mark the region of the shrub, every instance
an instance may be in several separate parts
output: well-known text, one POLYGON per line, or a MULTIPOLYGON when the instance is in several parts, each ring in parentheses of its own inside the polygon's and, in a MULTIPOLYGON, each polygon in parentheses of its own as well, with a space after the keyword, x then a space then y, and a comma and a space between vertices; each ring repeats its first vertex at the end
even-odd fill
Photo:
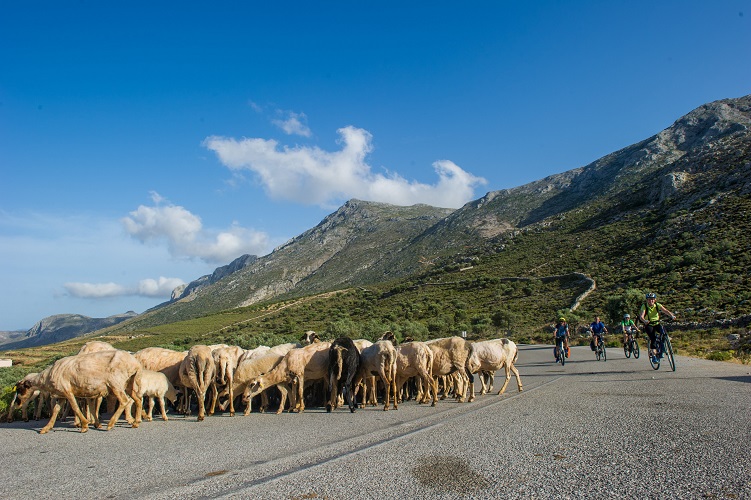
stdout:
POLYGON ((721 351, 713 351, 705 355, 706 359, 717 361, 729 361, 733 356, 730 351, 723 350, 721 351))

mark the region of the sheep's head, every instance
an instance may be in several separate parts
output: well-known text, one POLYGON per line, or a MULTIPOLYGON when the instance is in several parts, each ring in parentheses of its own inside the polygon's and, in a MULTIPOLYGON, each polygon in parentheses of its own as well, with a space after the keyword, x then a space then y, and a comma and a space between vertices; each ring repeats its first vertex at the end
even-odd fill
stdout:
POLYGON ((398 342, 393 332, 391 331, 386 331, 382 336, 380 340, 385 340, 390 341, 392 342, 395 346, 398 342))
POLYGON ((315 331, 309 330, 302 335, 300 339, 300 343, 304 345, 308 345, 317 342, 321 341, 317 335, 315 331))
POLYGON ((168 389, 165 394, 165 398, 173 405, 175 405, 178 397, 178 392, 175 388, 171 383, 169 383, 168 388, 168 389))
POLYGON ((18 407, 22 406, 34 393, 35 387, 30 380, 24 378, 17 383, 15 389, 15 395, 13 400, 17 402, 18 407))
POLYGON ((246 388, 243 393, 243 401, 247 404, 248 401, 265 390, 266 388, 265 380, 261 377, 257 377, 257 378, 250 380, 246 388))

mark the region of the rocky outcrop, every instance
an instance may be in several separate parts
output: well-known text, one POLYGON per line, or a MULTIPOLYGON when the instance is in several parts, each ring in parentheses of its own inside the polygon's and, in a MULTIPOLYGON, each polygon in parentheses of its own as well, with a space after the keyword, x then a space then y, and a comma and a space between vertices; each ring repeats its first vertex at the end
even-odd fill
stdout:
POLYGON ((253 263, 257 260, 257 256, 246 254, 234 260, 230 264, 216 268, 212 274, 203 276, 193 281, 186 285, 182 285, 173 290, 172 295, 172 301, 180 300, 196 293, 203 288, 217 282, 225 277, 238 271, 253 263))

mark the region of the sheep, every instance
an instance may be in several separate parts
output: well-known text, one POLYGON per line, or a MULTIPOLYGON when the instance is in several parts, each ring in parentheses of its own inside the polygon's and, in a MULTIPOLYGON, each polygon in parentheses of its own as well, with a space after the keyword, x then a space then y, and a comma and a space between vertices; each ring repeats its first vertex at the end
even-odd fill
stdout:
MULTIPOLYGON (((239 363, 234 375, 234 382, 233 392, 237 394, 242 393, 245 406, 244 416, 248 416, 251 411, 251 406, 252 398, 249 383, 263 374, 268 372, 272 369, 282 360, 284 356, 272 353, 256 358, 243 360, 239 363)), ((278 388, 281 394, 281 401, 276 414, 283 412, 287 397, 287 389, 286 384, 279 384, 278 388)), ((265 391, 261 393, 262 400, 261 411, 265 411, 267 404, 267 393, 265 391)))
POLYGON ((112 345, 106 342, 100 341, 89 341, 84 344, 79 351, 78 354, 85 354, 93 352, 106 351, 115 349, 112 345))
MULTIPOLYGON (((32 401, 36 400, 35 420, 39 420, 44 399, 49 399, 49 394, 43 394, 41 390, 37 389, 20 405, 22 413, 22 418, 24 422, 29 422, 28 411, 28 406, 32 401)), ((9 423, 13 421, 13 416, 14 408, 16 408, 16 401, 19 395, 16 393, 10 403, 7 415, 7 422, 9 423)), ((37 372, 33 372, 26 375, 19 383, 21 383, 26 380, 34 379, 40 374, 37 372)))
POLYGON ((188 351, 178 351, 157 347, 150 347, 137 351, 134 355, 143 368, 164 373, 172 384, 176 387, 180 386, 179 367, 182 362, 188 353, 188 351))
MULTIPOLYGON (((21 405, 32 396, 36 389, 49 392, 53 398, 65 398, 78 418, 81 426, 81 432, 87 432, 89 422, 84 416, 76 400, 77 397, 88 398, 95 398, 110 394, 116 395, 119 403, 118 407, 107 425, 107 430, 111 430, 129 403, 128 395, 136 402, 136 417, 131 426, 137 428, 141 421, 141 400, 138 396, 143 369, 134 356, 124 351, 114 350, 72 356, 61 358, 34 377, 21 379, 16 387, 16 396, 21 405)), ((40 435, 49 432, 54 425, 61 407, 60 402, 56 399, 50 420, 40 431, 40 435)))
POLYGON ((253 359, 261 357, 267 354, 271 349, 270 347, 261 345, 253 349, 245 350, 242 355, 238 359, 238 364, 243 361, 247 359, 253 359))
POLYGON ((340 388, 343 395, 352 413, 355 411, 354 388, 360 362, 360 354, 352 339, 345 337, 340 337, 333 342, 329 349, 328 381, 326 411, 330 412, 338 406, 338 393, 340 388))
POLYGON ((385 402, 384 411, 388 411, 393 395, 393 405, 394 409, 398 409, 396 389, 396 349, 391 341, 385 340, 380 340, 370 346, 363 349, 360 354, 360 364, 356 380, 357 384, 365 378, 378 376, 384 385, 385 391, 385 402))
MULTIPOLYGON (((359 392, 362 386, 363 392, 362 401, 359 407, 364 408, 368 404, 375 406, 377 405, 377 382, 375 376, 368 376, 360 383, 355 386, 355 397, 359 392)), ((359 352, 362 353, 363 349, 371 346, 374 344, 370 340, 364 339, 357 339, 353 341, 359 352)))
MULTIPOLYGON (((78 354, 85 354, 93 352, 116 350, 114 346, 107 342, 94 340, 85 343, 78 352, 78 354)), ((86 408, 87 418, 92 416, 91 406, 92 407, 96 408, 97 414, 95 419, 98 426, 98 411, 102 401, 99 399, 90 401, 88 400, 82 401, 86 408)), ((108 396, 107 401, 107 413, 112 413, 116 407, 117 401, 113 396, 108 396)), ((63 415, 64 419, 67 412, 67 408, 63 415)), ((126 418, 129 414, 126 411, 126 418)))
POLYGON ((474 377, 467 369, 467 361, 472 352, 472 343, 460 337, 454 336, 454 337, 431 340, 426 343, 433 352, 434 358, 432 370, 433 380, 433 393, 437 393, 437 377, 449 375, 456 373, 457 381, 455 396, 458 402, 464 402, 465 397, 465 393, 470 385, 474 382, 474 377))
MULTIPOLYGON (((206 413, 205 406, 206 391, 210 388, 216 392, 214 380, 216 369, 210 346, 203 345, 196 345, 191 348, 179 366, 179 376, 181 385, 187 389, 193 389, 196 395, 198 407, 198 422, 203 421, 206 413)), ((190 415, 190 396, 186 398, 185 415, 190 415)))
POLYGON ((148 397, 149 402, 148 411, 144 419, 149 421, 153 421, 153 416, 154 398, 158 398, 160 407, 162 420, 167 421, 168 419, 166 412, 165 403, 164 399, 166 398, 174 405, 177 399, 177 392, 164 373, 143 369, 142 376, 141 389, 138 394, 142 397, 148 397))
POLYGON ((433 386, 433 375, 432 373, 434 358, 433 352, 426 343, 417 341, 411 341, 400 344, 396 349, 396 384, 397 392, 400 392, 406 381, 413 377, 417 377, 420 384, 421 394, 418 394, 417 401, 426 404, 432 393, 432 402, 431 406, 435 406, 437 397, 435 392, 431 390, 433 386))
MULTIPOLYGON (((240 357, 246 352, 239 346, 220 347, 213 351, 212 354, 216 367, 216 373, 217 385, 226 386, 229 398, 228 402, 230 410, 230 416, 234 416, 235 412, 234 407, 233 376, 240 357)), ((218 395, 218 391, 215 389, 209 413, 213 415, 218 395)), ((227 405, 222 405, 220 409, 224 410, 227 405)))
POLYGON ((311 330, 307 330, 300 338, 300 342, 303 346, 308 345, 318 342, 322 342, 321 341, 316 332, 311 330))
MULTIPOLYGON (((492 372, 504 368, 506 377, 505 382, 498 393, 499 396, 504 392, 510 380, 512 371, 516 378, 518 390, 522 392, 522 385, 518 371, 514 365, 518 357, 518 350, 516 344, 512 341, 505 338, 473 343, 473 351, 468 361, 467 367, 471 373, 484 372, 492 372)), ((489 391, 483 376, 480 377, 482 386, 481 395, 489 391)))
POLYGON ((311 381, 325 379, 328 374, 328 352, 331 342, 316 342, 307 346, 290 350, 278 364, 267 373, 256 378, 249 383, 249 398, 259 394, 270 387, 284 383, 290 384, 292 388, 291 405, 290 412, 303 412, 305 407, 303 396, 304 385, 306 381, 311 381))
MULTIPOLYGON (((283 356, 287 354, 291 349, 303 347, 304 345, 300 343, 286 343, 282 344, 272 347, 266 354, 277 354, 283 356)), ((310 344, 305 344, 308 345, 310 344)))

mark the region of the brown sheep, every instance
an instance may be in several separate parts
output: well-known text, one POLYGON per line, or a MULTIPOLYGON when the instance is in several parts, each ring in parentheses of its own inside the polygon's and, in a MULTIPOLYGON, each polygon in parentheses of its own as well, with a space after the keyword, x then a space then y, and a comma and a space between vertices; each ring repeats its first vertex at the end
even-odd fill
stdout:
POLYGON ((433 393, 437 394, 437 377, 456 374, 458 381, 455 391, 455 396, 458 402, 464 402, 466 393, 474 379, 467 369, 467 362, 472 352, 472 343, 458 336, 432 340, 425 343, 433 352, 434 358, 432 370, 433 380, 433 393))
POLYGON ((256 378, 249 383, 249 397, 254 397, 270 387, 284 383, 292 385, 291 407, 290 412, 303 412, 305 407, 303 397, 304 383, 313 381, 326 379, 328 375, 329 354, 330 342, 315 342, 307 346, 290 350, 278 364, 269 372, 256 378))
MULTIPOLYGON (((186 394, 189 388, 195 392, 198 406, 198 422, 203 421, 206 413, 205 406, 206 391, 210 388, 216 392, 214 381, 216 370, 215 364, 210 347, 205 345, 196 345, 189 350, 179 367, 179 375, 181 385, 186 388, 186 394)), ((185 415, 190 415, 190 397, 186 395, 185 415)))
MULTIPOLYGON (((89 422, 81 411, 76 398, 96 398, 112 394, 118 399, 119 404, 107 426, 108 431, 113 428, 117 420, 129 404, 128 395, 136 402, 136 418, 131 426, 138 427, 141 421, 141 399, 138 395, 143 369, 133 355, 121 350, 112 350, 72 356, 62 358, 44 370, 35 377, 22 379, 16 386, 16 395, 21 405, 32 396, 36 389, 49 392, 52 397, 66 400, 78 418, 81 426, 81 432, 87 432, 89 422)), ((41 434, 47 433, 54 425, 61 407, 60 402, 56 400, 50 420, 40 431, 41 434)))

